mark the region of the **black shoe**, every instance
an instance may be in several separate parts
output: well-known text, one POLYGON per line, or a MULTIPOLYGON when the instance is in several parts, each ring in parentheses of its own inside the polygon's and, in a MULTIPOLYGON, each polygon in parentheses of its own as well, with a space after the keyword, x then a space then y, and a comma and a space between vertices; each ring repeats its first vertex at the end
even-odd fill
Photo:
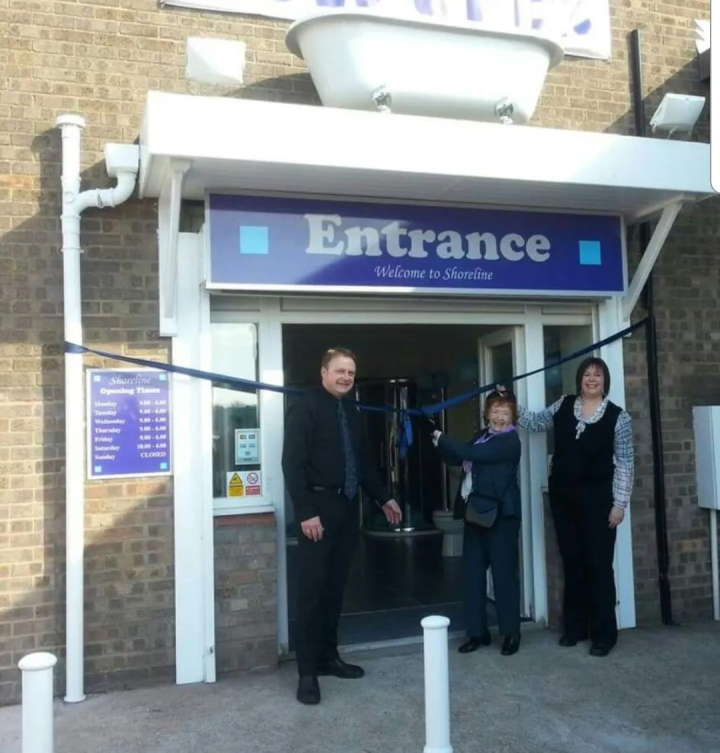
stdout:
POLYGON ((338 658, 323 663, 318 666, 318 676, 332 676, 344 679, 359 679, 363 677, 365 673, 363 669, 359 666, 350 664, 337 657, 338 658))
POLYGON ((510 656, 515 654, 518 652, 520 644, 521 637, 518 633, 517 635, 509 635, 505 637, 501 650, 501 654, 505 656, 510 656))
POLYGON ((607 657, 611 650, 611 646, 601 643, 593 643, 590 649, 589 654, 595 657, 607 657))
POLYGON ((563 634, 559 640, 558 645, 565 647, 574 647, 580 642, 587 640, 587 636, 583 636, 576 638, 566 634, 563 634))
POLYGON ((464 654, 473 652, 482 646, 489 646, 491 643, 491 636, 489 631, 485 631, 480 637, 472 637, 466 642, 459 647, 458 652, 464 654))
POLYGON ((319 685, 317 677, 313 675, 306 675, 299 678, 297 694, 297 700, 301 703, 307 705, 316 705, 320 703, 321 697, 319 685))

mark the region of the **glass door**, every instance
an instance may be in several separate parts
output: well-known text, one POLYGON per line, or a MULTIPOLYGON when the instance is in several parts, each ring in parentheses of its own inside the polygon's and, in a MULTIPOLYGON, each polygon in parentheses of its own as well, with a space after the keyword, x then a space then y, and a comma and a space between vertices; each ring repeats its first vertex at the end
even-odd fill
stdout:
MULTIPOLYGON (((512 376, 524 373, 525 364, 524 327, 519 326, 502 329, 479 338, 478 352, 480 385, 502 384, 515 393, 519 402, 525 402, 525 386, 523 382, 512 383, 512 376)), ((525 508, 529 506, 529 470, 525 456, 520 463, 520 480, 523 503, 523 522, 520 535, 521 539, 519 568, 521 583, 521 612, 523 617, 529 617, 531 612, 532 578, 532 541, 530 527, 530 517, 525 508)), ((488 573, 488 597, 494 601, 494 588, 491 573, 488 573)), ((479 401, 479 407, 482 412, 486 392, 479 401)))

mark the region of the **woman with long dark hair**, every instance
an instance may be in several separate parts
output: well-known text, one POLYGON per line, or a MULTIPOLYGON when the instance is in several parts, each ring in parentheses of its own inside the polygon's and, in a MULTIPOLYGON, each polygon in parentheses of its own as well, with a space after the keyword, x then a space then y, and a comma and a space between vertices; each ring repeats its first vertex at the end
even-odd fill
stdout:
POLYGON ((580 364, 576 373, 576 394, 566 395, 538 414, 519 408, 519 425, 531 431, 544 431, 553 426, 555 445, 549 478, 549 499, 564 575, 563 617, 564 629, 559 645, 569 648, 590 637, 591 643, 590 654, 599 657, 607 656, 617 643, 616 591, 613 565, 617 528, 622 522, 631 496, 634 477, 634 453, 631 420, 627 412, 609 400, 610 374, 606 363, 601 358, 589 357, 580 364))

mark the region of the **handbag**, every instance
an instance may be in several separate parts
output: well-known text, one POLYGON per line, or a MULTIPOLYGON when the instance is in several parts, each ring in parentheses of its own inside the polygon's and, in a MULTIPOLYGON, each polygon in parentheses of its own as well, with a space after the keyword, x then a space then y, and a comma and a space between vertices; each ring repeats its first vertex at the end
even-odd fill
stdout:
POLYGON ((473 495, 471 494, 467 501, 464 520, 471 525, 486 528, 492 527, 496 520, 500 503, 499 501, 485 496, 473 495))

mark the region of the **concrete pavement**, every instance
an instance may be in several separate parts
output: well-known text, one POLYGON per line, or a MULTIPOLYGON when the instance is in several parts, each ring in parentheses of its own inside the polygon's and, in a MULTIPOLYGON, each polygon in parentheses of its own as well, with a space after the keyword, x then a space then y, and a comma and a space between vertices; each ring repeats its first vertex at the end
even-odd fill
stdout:
MULTIPOLYGON (((573 649, 559 649, 556 634, 534 629, 525 633, 520 653, 511 658, 499 656, 499 642, 470 656, 460 656, 451 644, 451 740, 456 753, 720 753, 720 626, 709 625, 623 632, 618 648, 606 660, 587 656, 587 643, 573 649)), ((285 753, 422 753, 424 742, 423 654, 416 648, 369 654, 362 658, 368 675, 361 682, 322 678, 323 703, 317 707, 303 707, 294 700, 296 677, 293 664, 274 672, 233 677, 211 685, 145 689, 92 697, 77 706, 56 705, 56 753, 285 753)), ((0 708, 0 752, 20 753, 20 707, 0 708)))

